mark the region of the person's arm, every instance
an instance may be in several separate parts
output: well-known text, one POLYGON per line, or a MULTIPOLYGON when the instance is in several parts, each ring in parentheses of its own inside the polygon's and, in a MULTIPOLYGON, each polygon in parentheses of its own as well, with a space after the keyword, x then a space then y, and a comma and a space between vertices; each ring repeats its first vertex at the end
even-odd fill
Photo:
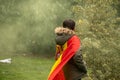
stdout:
POLYGON ((62 50, 60 45, 56 45, 56 49, 55 58, 56 61, 60 56, 61 54, 61 50, 62 50))
POLYGON ((84 72, 86 75, 87 71, 86 66, 84 61, 83 58, 81 50, 79 49, 73 57, 73 59, 75 63, 81 72, 84 72))

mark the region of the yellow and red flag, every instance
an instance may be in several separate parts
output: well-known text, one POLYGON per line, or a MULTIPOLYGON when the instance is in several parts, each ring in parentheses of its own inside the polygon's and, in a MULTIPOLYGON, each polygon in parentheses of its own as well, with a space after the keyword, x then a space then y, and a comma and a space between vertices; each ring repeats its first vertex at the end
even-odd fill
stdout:
POLYGON ((80 39, 75 35, 69 39, 63 46, 63 51, 59 58, 57 59, 52 68, 49 74, 48 79, 49 80, 65 80, 64 74, 62 69, 64 65, 68 62, 79 49, 80 47, 80 39))

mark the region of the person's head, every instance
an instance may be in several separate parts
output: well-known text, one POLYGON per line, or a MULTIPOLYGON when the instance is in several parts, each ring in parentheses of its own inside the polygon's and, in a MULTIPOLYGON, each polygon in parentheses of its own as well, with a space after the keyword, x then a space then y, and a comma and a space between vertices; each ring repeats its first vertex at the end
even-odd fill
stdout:
POLYGON ((76 29, 75 28, 75 21, 71 20, 72 19, 68 19, 63 21, 63 26, 64 28, 68 28, 72 30, 76 29))

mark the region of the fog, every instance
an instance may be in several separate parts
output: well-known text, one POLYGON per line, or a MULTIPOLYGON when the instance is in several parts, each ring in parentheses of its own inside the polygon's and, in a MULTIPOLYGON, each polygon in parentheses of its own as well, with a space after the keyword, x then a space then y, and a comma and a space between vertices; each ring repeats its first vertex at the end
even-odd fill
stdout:
POLYGON ((54 54, 55 47, 54 36, 55 38, 54 32, 54 28, 58 26, 61 26, 63 20, 71 17, 72 14, 70 10, 70 3, 68 2, 69 0, 58 1, 52 0, 0 0, 0 54, 9 53, 25 53, 42 54, 46 54, 51 53, 49 54, 54 54))

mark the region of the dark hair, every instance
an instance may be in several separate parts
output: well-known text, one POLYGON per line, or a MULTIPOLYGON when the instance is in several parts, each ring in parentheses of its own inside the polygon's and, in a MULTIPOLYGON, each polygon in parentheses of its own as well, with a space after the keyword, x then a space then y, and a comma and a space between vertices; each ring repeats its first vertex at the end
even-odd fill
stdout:
POLYGON ((68 28, 72 30, 74 30, 75 26, 75 21, 71 20, 72 19, 68 19, 63 21, 63 26, 64 28, 68 28))

